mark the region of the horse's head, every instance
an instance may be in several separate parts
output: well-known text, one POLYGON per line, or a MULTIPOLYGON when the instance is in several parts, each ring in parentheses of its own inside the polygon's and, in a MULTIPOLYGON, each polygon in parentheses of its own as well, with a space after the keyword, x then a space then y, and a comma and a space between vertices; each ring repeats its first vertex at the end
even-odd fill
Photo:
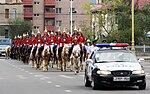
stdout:
POLYGON ((63 50, 64 54, 67 55, 69 54, 69 46, 65 44, 63 50))
POLYGON ((76 58, 80 57, 80 50, 77 50, 73 52, 74 57, 76 58))
POLYGON ((74 46, 73 51, 73 56, 76 58, 80 57, 80 49, 79 45, 75 45, 77 46, 74 46))
POLYGON ((42 55, 45 56, 49 55, 50 53, 49 49, 50 51, 49 46, 45 45, 47 46, 44 46, 44 47, 42 55))

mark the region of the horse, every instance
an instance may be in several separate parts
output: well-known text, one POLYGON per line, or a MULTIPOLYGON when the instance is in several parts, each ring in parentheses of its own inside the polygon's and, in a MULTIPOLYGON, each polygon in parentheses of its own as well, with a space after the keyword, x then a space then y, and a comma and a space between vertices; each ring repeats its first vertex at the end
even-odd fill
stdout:
POLYGON ((29 50, 29 45, 26 45, 24 48, 22 56, 23 62, 24 64, 28 64, 29 57, 29 53, 28 48, 29 50))
POLYGON ((45 45, 43 51, 42 52, 42 56, 41 54, 42 58, 42 61, 41 68, 43 68, 43 71, 48 71, 48 67, 49 63, 48 64, 49 60, 49 57, 50 53, 49 49, 50 51, 49 46, 45 45))
POLYGON ((41 48, 40 44, 38 44, 36 49, 35 56, 35 64, 36 70, 39 69, 40 69, 40 68, 41 62, 40 64, 41 60, 41 53, 42 49, 39 48, 41 48))
POLYGON ((37 46, 33 45, 29 56, 30 63, 32 68, 34 68, 36 64, 35 65, 36 60, 35 56, 37 48, 37 46))
POLYGON ((63 47, 61 46, 57 46, 56 49, 56 55, 55 62, 56 60, 57 69, 60 69, 61 68, 62 60, 62 55, 61 55, 63 47))
POLYGON ((6 59, 9 59, 10 58, 11 50, 11 46, 7 46, 5 49, 5 52, 6 56, 5 54, 6 59))
POLYGON ((86 46, 82 43, 80 45, 80 50, 81 48, 80 52, 81 56, 80 57, 80 67, 81 69, 79 70, 83 70, 83 64, 85 61, 87 57, 87 50, 86 46))
POLYGON ((49 65, 52 69, 54 64, 55 64, 56 53, 55 50, 56 52, 55 48, 58 46, 54 45, 50 45, 49 49, 50 47, 49 54, 50 52, 49 61, 50 62, 49 65))
POLYGON ((62 60, 61 65, 61 71, 66 71, 66 66, 68 65, 69 59, 69 46, 66 44, 65 44, 62 51, 61 56, 62 60))
POLYGON ((71 59, 72 63, 71 63, 73 67, 74 65, 75 72, 75 76, 78 72, 79 74, 80 69, 80 65, 79 67, 80 61, 80 57, 81 55, 80 50, 81 52, 80 45, 78 44, 76 45, 75 45, 72 52, 71 59))

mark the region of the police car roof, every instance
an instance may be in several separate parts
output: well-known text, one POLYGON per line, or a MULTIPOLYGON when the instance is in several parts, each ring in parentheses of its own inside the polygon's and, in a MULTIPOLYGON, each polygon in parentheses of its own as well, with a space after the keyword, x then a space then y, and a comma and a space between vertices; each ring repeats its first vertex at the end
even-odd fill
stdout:
POLYGON ((96 50, 118 50, 116 51, 121 50, 128 50, 129 52, 129 47, 128 49, 129 44, 125 43, 106 43, 102 44, 96 44, 96 47, 100 48, 96 50))

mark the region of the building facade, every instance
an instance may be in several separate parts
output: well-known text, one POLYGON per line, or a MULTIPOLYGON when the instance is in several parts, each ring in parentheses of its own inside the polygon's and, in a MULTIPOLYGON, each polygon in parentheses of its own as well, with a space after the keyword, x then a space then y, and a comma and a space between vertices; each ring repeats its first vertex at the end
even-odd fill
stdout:
POLYGON ((6 2, 3 2, 5 3, 1 2, 0 5, 0 36, 4 36, 7 32, 8 34, 9 27, 8 29, 9 21, 10 20, 14 20, 18 18, 21 19, 23 19, 23 4, 21 3, 14 3, 8 2, 10 3, 6 2))
MULTIPOLYGON (((61 30, 63 30, 63 28, 68 28, 69 31, 70 29, 71 17, 70 13, 71 5, 70 0, 56 0, 56 19, 55 24, 56 22, 56 27, 61 27, 61 30)), ((74 27, 74 26, 82 28, 82 24, 90 25, 89 22, 90 24, 90 17, 86 15, 86 11, 83 9, 83 5, 88 2, 90 1, 88 0, 73 0, 72 5, 72 10, 73 14, 72 14, 73 16, 72 17, 73 29, 74 27), (86 24, 87 22, 88 24, 86 24)))
MULTIPOLYGON (((54 31, 58 29, 58 27, 60 27, 62 31, 64 27, 67 28, 71 27, 70 26, 70 0, 23 0, 24 6, 24 19, 27 21, 31 22, 33 25, 32 27, 35 32, 36 32, 38 28, 42 33, 46 27, 48 31, 54 31)), ((90 18, 86 15, 84 14, 86 13, 84 9, 82 8, 82 4, 83 4, 89 1, 90 0, 73 0, 73 11, 76 11, 76 13, 73 13, 73 25, 79 26, 80 23, 84 21, 88 21, 89 19, 90 18)))

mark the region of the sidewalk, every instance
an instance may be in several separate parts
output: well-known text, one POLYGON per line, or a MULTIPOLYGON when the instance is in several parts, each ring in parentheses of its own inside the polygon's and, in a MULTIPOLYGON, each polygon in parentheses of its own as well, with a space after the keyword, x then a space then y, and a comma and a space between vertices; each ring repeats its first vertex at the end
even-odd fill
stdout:
POLYGON ((144 58, 144 60, 150 60, 150 56, 137 56, 138 60, 140 58, 144 58))

